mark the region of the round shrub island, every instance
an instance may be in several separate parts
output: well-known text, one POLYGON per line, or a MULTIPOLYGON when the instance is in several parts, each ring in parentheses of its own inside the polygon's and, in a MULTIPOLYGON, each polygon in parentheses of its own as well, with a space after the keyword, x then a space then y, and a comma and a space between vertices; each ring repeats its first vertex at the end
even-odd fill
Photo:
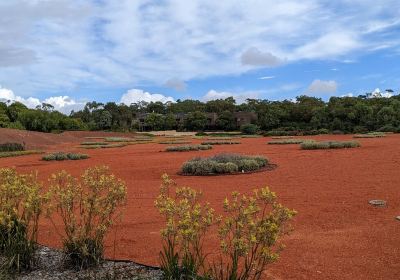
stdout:
POLYGON ((222 153, 211 157, 203 158, 198 157, 188 161, 183 164, 181 169, 181 173, 185 175, 196 175, 201 176, 212 175, 225 174, 244 173, 256 171, 266 167, 268 163, 268 159, 262 156, 247 156, 238 154, 222 153))

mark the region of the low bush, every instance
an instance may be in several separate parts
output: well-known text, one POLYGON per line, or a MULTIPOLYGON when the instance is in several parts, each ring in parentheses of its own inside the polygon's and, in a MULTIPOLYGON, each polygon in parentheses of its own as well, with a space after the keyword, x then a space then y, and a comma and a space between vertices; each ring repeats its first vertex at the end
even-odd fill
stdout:
POLYGON ((270 191, 268 187, 256 190, 250 195, 243 195, 234 191, 230 199, 226 198, 223 203, 224 215, 216 217, 214 209, 202 201, 202 194, 196 190, 186 187, 181 188, 164 173, 159 195, 156 200, 155 205, 165 220, 167 226, 161 231, 163 247, 160 256, 160 263, 165 279, 213 279, 220 280, 229 279, 236 280, 259 279, 265 272, 269 264, 276 261, 282 248, 280 241, 282 236, 289 233, 291 229, 288 223, 294 216, 296 212, 283 206, 276 201, 276 194, 270 191), (212 257, 204 251, 203 246, 205 239, 209 236, 209 232, 217 232, 220 244, 219 250, 214 248, 212 257))
POLYGON ((201 145, 228 145, 237 144, 241 144, 241 142, 237 141, 204 141, 206 142, 202 142, 201 145))
POLYGON ((19 143, 3 143, 1 144, 0 145, 0 152, 7 152, 20 151, 24 151, 25 149, 24 145, 19 143))
POLYGON ((67 153, 61 152, 56 152, 58 153, 54 153, 46 155, 42 157, 42 160, 47 161, 54 161, 73 160, 77 160, 86 159, 90 157, 86 154, 67 153))
POLYGON ((300 144, 306 142, 315 142, 315 140, 309 139, 299 139, 292 138, 288 139, 275 140, 268 142, 268 144, 273 145, 277 145, 294 144, 300 144))
POLYGON ((31 268, 34 262, 34 256, 36 248, 38 221, 42 211, 42 207, 45 201, 45 195, 42 194, 42 186, 38 181, 36 173, 21 175, 17 173, 14 169, 6 168, 0 169, 0 253, 5 259, 5 266, 7 270, 18 271, 31 268))
POLYGON ((240 172, 247 172, 254 171, 260 169, 268 164, 268 160, 264 157, 260 156, 246 156, 238 154, 231 154, 223 153, 211 157, 205 158, 195 158, 184 163, 181 169, 182 173, 186 175, 198 175, 202 176, 216 174, 226 174, 240 172))
POLYGON ((60 216, 64 226, 64 234, 62 235, 64 252, 67 258, 67 264, 72 267, 78 269, 85 268, 93 265, 97 265, 103 259, 104 247, 104 238, 108 230, 119 213, 118 208, 124 204, 126 195, 126 188, 124 183, 109 173, 109 169, 104 166, 91 168, 85 170, 80 180, 72 176, 65 171, 52 175, 50 181, 50 192, 51 206, 48 214, 50 218, 53 211, 60 216))
POLYGON ((355 141, 324 141, 322 142, 304 142, 300 145, 301 149, 305 150, 326 149, 334 149, 349 148, 353 148, 360 147, 361 146, 359 142, 355 141))
POLYGON ((377 138, 386 137, 386 134, 383 132, 369 132, 371 133, 361 134, 357 134, 352 137, 356 138, 377 138))
POLYGON ((183 146, 171 146, 166 148, 165 150, 168 152, 172 152, 179 151, 177 152, 192 151, 207 150, 212 149, 212 146, 210 145, 185 145, 183 146))
POLYGON ((44 151, 30 150, 25 150, 27 151, 22 151, 4 152, 0 152, 0 158, 11 157, 21 156, 25 155, 38 154, 42 154, 43 152, 44 151))
POLYGON ((248 134, 250 135, 257 134, 257 133, 260 129, 260 127, 254 124, 245 124, 240 127, 240 131, 244 134, 248 134))

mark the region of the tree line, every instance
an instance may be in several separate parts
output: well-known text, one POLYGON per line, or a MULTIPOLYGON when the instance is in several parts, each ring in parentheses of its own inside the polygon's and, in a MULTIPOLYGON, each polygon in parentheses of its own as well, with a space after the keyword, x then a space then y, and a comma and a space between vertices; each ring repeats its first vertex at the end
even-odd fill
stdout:
POLYGON ((100 130, 131 131, 139 129, 140 123, 138 117, 143 116, 146 127, 153 130, 167 130, 172 129, 194 131, 200 131, 205 129, 226 130, 238 130, 234 116, 234 112, 255 112, 258 117, 254 124, 264 131, 277 130, 293 131, 318 130, 340 131, 346 133, 357 133, 376 130, 400 132, 400 95, 395 95, 389 98, 369 98, 365 95, 356 97, 332 97, 326 102, 319 98, 302 95, 293 100, 275 101, 256 99, 249 99, 244 103, 238 105, 232 97, 204 102, 197 100, 177 100, 177 102, 139 102, 128 105, 111 102, 106 103, 88 102, 82 110, 72 113, 68 116, 56 111, 48 104, 43 104, 35 109, 30 109, 18 102, 8 104, 0 102, 0 127, 7 127, 48 132, 56 130, 100 130), (214 127, 207 127, 207 113, 215 113, 217 117, 214 127), (183 116, 184 122, 177 121, 177 115, 183 116))

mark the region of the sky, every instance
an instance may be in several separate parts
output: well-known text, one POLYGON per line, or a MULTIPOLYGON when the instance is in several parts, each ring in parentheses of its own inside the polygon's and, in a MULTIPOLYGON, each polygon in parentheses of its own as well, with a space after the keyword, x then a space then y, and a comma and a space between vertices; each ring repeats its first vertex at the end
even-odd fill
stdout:
POLYGON ((0 99, 20 101, 32 108, 46 101, 65 113, 82 108, 87 101, 134 103, 138 101, 175 101, 179 99, 198 99, 204 101, 232 96, 240 103, 249 98, 276 100, 291 99, 302 94, 319 97, 326 100, 331 96, 358 95, 377 89, 391 89, 398 93, 400 88, 400 0, 301 0, 190 0, 0 0, 0 99))

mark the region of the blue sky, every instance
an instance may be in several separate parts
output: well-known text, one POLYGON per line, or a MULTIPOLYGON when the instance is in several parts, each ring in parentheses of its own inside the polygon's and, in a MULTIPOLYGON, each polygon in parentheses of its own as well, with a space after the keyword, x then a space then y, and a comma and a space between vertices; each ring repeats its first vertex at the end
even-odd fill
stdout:
POLYGON ((140 100, 151 101, 172 101, 189 98, 204 100, 233 96, 241 103, 247 98, 256 98, 274 100, 291 99, 303 93, 327 99, 331 96, 356 95, 372 91, 376 88, 400 90, 400 0, 339 0, 335 1, 317 0, 259 0, 255 1, 171 0, 156 1, 144 0, 91 0, 0 0, 0 99, 16 100, 33 107, 43 102, 50 103, 63 112, 81 108, 86 101, 94 100, 104 102, 111 101, 129 103, 140 100))

